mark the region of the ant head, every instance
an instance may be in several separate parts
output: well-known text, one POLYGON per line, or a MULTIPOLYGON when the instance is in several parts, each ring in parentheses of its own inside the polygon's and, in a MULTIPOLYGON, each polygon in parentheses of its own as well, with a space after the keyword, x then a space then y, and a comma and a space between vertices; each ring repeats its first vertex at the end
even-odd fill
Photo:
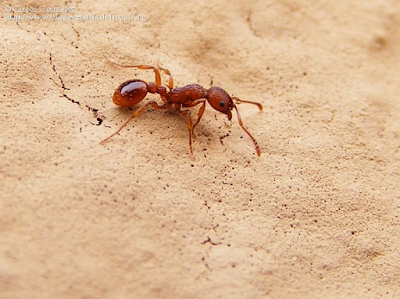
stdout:
POLYGON ((226 91, 219 87, 211 87, 208 91, 207 95, 207 99, 210 105, 216 110, 227 115, 229 120, 231 120, 232 116, 231 110, 234 108, 234 104, 230 96, 229 95, 226 91))

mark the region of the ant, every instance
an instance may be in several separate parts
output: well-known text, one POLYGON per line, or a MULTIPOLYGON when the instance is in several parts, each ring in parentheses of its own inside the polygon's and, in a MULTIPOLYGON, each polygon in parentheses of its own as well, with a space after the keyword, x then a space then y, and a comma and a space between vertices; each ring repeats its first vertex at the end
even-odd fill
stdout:
POLYGON ((173 78, 169 70, 159 67, 155 67, 147 65, 122 65, 108 60, 111 64, 125 68, 136 68, 142 70, 153 70, 155 74, 155 82, 146 83, 145 81, 139 79, 129 80, 121 84, 115 91, 113 97, 113 103, 121 107, 130 107, 142 101, 148 93, 159 94, 164 104, 160 105, 153 101, 149 102, 134 112, 130 118, 113 134, 101 142, 102 145, 121 131, 133 118, 137 117, 149 106, 156 110, 162 109, 175 110, 179 111, 181 115, 186 116, 189 133, 189 141, 190 153, 193 159, 192 137, 195 139, 194 130, 204 113, 207 101, 216 110, 227 115, 230 121, 232 117, 232 109, 236 110, 238 120, 239 124, 252 140, 254 144, 257 155, 260 156, 261 152, 258 144, 256 140, 244 126, 238 110, 233 100, 240 102, 254 104, 262 111, 263 107, 260 103, 242 100, 235 97, 230 97, 228 93, 223 89, 219 87, 211 87, 208 90, 197 84, 190 84, 183 87, 174 87, 173 78), (190 110, 181 110, 181 108, 187 108, 196 106, 201 105, 198 111, 198 117, 193 126, 190 110), (167 86, 169 90, 164 86, 161 85, 161 78, 160 71, 169 76, 169 80, 167 86))

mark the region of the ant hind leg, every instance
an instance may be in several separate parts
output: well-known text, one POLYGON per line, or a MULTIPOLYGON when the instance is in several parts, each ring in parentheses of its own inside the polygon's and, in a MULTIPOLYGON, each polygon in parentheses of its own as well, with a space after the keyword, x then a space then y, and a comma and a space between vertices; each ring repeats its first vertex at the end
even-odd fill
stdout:
POLYGON ((166 107, 162 106, 159 106, 156 102, 152 101, 150 101, 145 105, 140 108, 134 112, 130 118, 114 133, 105 139, 100 142, 100 144, 104 144, 105 143, 120 132, 133 118, 140 116, 140 115, 146 108, 150 106, 153 107, 154 110, 164 109, 166 107))
MULTIPOLYGON (((126 68, 137 68, 143 70, 147 70, 151 69, 154 71, 155 75, 156 84, 159 88, 161 85, 161 77, 159 68, 147 65, 123 65, 119 64, 107 59, 108 62, 119 67, 126 68)), ((172 78, 172 76, 169 77, 172 78)))
POLYGON ((174 84, 172 75, 168 69, 165 69, 159 66, 158 67, 159 69, 164 72, 164 74, 168 75, 169 76, 169 80, 167 86, 168 86, 170 90, 174 87, 174 84))

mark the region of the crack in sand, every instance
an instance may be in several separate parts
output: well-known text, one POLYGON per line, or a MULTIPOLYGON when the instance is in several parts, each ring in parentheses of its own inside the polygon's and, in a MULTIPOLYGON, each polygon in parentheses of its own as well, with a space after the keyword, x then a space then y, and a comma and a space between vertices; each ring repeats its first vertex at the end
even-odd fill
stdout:
MULTIPOLYGON (((54 63, 53 62, 52 54, 50 52, 50 63, 52 66, 52 68, 53 70, 60 80, 62 89, 65 90, 69 90, 71 89, 67 88, 66 87, 63 80, 60 75, 59 75, 57 71, 54 63)), ((54 79, 53 82, 55 82, 54 79)), ((57 84, 56 84, 57 86, 59 85, 57 84)))
POLYGON ((220 137, 219 138, 221 145, 224 146, 224 144, 222 140, 225 138, 230 136, 229 132, 230 133, 232 132, 229 131, 228 133, 220 137))
MULTIPOLYGON (((65 90, 70 90, 70 88, 67 88, 61 76, 57 71, 55 64, 53 61, 53 57, 51 53, 50 54, 50 58, 49 56, 50 63, 52 66, 53 71, 58 77, 60 81, 61 85, 61 87, 52 77, 51 79, 57 86, 62 88, 62 96, 67 99, 71 102, 78 105, 78 106, 82 108, 82 106, 80 102, 76 100, 75 100, 66 94, 65 90)), ((99 110, 90 106, 86 104, 85 107, 86 107, 88 111, 92 112, 98 123, 96 124, 91 122, 91 124, 96 125, 98 126, 102 124, 103 120, 103 118, 97 115, 99 110)))
POLYGON ((202 242, 201 243, 201 244, 205 244, 209 243, 214 246, 222 245, 222 243, 220 242, 213 242, 209 236, 207 236, 207 239, 202 242))
POLYGON ((80 36, 79 32, 75 29, 74 24, 75 23, 71 23, 71 27, 72 29, 76 34, 77 38, 77 42, 79 42, 80 38, 80 36))
POLYGON ((251 9, 248 13, 248 15, 246 19, 248 26, 250 30, 253 34, 255 36, 259 38, 261 38, 263 37, 259 35, 255 30, 252 25, 251 18, 252 13, 251 9))

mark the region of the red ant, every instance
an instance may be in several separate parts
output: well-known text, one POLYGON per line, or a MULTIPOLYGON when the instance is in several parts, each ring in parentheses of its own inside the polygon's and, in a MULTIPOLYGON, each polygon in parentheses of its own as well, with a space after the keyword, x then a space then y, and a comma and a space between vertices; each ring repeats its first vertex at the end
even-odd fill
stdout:
POLYGON ((240 102, 257 105, 261 111, 264 107, 259 103, 241 100, 235 97, 230 97, 226 91, 219 87, 212 87, 208 90, 197 84, 192 84, 181 87, 173 87, 173 78, 169 70, 159 67, 155 67, 147 65, 122 65, 109 61, 111 63, 117 66, 127 68, 137 68, 143 70, 154 70, 156 83, 152 82, 147 83, 139 79, 129 80, 121 84, 115 91, 113 97, 113 102, 117 105, 123 107, 130 107, 138 103, 144 99, 147 93, 155 93, 159 94, 164 104, 160 105, 153 101, 151 101, 134 112, 130 118, 113 134, 100 142, 103 144, 121 131, 133 118, 137 117, 149 106, 153 107, 155 110, 162 109, 177 110, 182 115, 187 117, 187 124, 189 132, 189 140, 190 152, 193 158, 192 141, 192 135, 195 139, 194 129, 199 122, 204 112, 207 101, 216 110, 227 115, 230 121, 232 117, 231 109, 235 109, 237 114, 239 124, 252 140, 258 156, 260 156, 261 152, 257 141, 243 125, 239 112, 233 100, 240 102), (192 125, 191 110, 181 110, 181 108, 193 107, 200 104, 197 121, 192 125), (167 86, 169 90, 168 92, 165 86, 161 86, 161 79, 160 70, 170 77, 167 86))

